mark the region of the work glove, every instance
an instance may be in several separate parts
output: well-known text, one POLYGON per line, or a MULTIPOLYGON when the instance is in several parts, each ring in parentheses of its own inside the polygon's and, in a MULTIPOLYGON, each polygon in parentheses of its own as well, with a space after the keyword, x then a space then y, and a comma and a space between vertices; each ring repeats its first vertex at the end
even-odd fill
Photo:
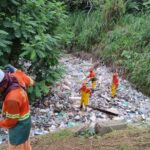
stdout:
POLYGON ((13 66, 10 64, 9 64, 5 66, 4 69, 6 72, 10 73, 14 73, 17 69, 13 66))

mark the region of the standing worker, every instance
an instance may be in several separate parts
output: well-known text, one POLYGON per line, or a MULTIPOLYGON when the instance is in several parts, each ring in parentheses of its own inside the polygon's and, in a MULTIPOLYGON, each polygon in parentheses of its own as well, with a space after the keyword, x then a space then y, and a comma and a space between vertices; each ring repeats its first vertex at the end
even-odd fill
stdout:
POLYGON ((31 150, 30 142, 29 141, 29 137, 31 126, 31 120, 30 113, 29 102, 28 97, 26 92, 19 84, 16 78, 12 76, 8 73, 4 73, 0 68, 0 92, 2 95, 3 106, 3 110, 2 112, 5 117, 3 120, 0 120, 0 127, 8 129, 9 137, 9 145, 8 150, 31 150))
POLYGON ((82 83, 82 87, 80 89, 81 95, 80 108, 81 110, 83 107, 83 105, 84 103, 85 111, 87 111, 87 107, 89 102, 89 98, 91 95, 91 91, 89 87, 87 87, 87 85, 85 81, 82 83))
POLYGON ((92 91, 94 91, 96 87, 96 79, 97 81, 96 77, 96 73, 94 71, 93 67, 89 69, 90 72, 88 76, 86 77, 90 79, 92 86, 92 91))
POLYGON ((16 77, 19 83, 22 87, 26 89, 27 87, 32 86, 35 84, 34 80, 30 78, 32 77, 30 77, 20 70, 17 69, 13 66, 9 64, 10 65, 6 65, 4 68, 5 71, 11 74, 11 76, 12 76, 16 77))
POLYGON ((117 89, 119 84, 119 80, 118 73, 116 72, 114 72, 112 76, 112 80, 111 91, 111 95, 113 99, 116 95, 117 89))

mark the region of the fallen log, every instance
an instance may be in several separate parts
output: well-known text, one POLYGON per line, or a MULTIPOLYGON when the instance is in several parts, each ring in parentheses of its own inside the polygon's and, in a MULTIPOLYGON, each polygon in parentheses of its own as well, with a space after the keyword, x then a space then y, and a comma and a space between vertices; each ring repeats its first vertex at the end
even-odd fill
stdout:
POLYGON ((118 116, 118 113, 113 112, 108 110, 99 108, 92 106, 88 105, 88 107, 93 109, 96 110, 100 111, 101 112, 105 113, 109 115, 118 116))

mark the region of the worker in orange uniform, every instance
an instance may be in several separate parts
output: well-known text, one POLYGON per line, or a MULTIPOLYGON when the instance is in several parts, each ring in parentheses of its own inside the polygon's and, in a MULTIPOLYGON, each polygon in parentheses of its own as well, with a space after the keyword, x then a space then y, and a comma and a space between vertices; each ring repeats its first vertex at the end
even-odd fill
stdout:
POLYGON ((10 65, 6 65, 4 68, 5 71, 12 74, 10 75, 16 77, 19 83, 22 87, 26 89, 27 87, 32 86, 35 84, 34 80, 30 77, 20 70, 17 69, 13 66, 9 64, 10 65))
POLYGON ((114 72, 112 76, 112 80, 111 91, 111 95, 113 99, 116 95, 117 89, 119 84, 119 80, 118 73, 116 72, 114 72))
POLYGON ((31 148, 29 140, 29 136, 31 127, 31 123, 30 110, 28 97, 26 92, 19 84, 17 79, 13 76, 12 76, 8 73, 6 73, 0 69, 0 92, 2 95, 3 106, 2 113, 5 114, 5 118, 2 120, 0 120, 0 127, 8 129, 9 137, 9 143, 8 150, 31 150, 31 148))
POLYGON ((91 96, 91 91, 89 87, 87 87, 87 85, 85 81, 82 83, 82 87, 80 88, 81 98, 80 105, 80 109, 84 108, 83 107, 83 103, 84 104, 85 110, 86 112, 89 101, 89 97, 91 96))
POLYGON ((96 77, 96 73, 95 73, 93 68, 90 68, 89 71, 90 72, 88 76, 86 77, 90 79, 92 87, 93 92, 94 91, 96 87, 96 79, 97 81, 96 77))

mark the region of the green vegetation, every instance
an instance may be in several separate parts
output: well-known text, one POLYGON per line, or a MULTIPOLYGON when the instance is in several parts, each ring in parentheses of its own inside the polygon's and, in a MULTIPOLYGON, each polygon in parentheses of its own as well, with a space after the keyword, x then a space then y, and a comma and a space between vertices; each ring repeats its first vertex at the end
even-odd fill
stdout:
POLYGON ((68 129, 63 129, 65 130, 58 131, 52 134, 53 138, 58 139, 62 139, 68 137, 66 138, 73 136, 74 133, 70 130, 68 129))
MULTIPOLYGON (((142 129, 136 128, 127 128, 126 130, 114 131, 101 137, 88 137, 84 138, 80 137, 76 137, 74 136, 74 132, 70 130, 66 130, 58 131, 57 133, 49 134, 44 135, 31 138, 31 142, 32 148, 34 150, 69 150, 74 149, 85 150, 89 150, 89 148, 93 150, 105 149, 110 150, 114 149, 117 150, 136 150, 140 149, 149 150, 150 144, 150 136, 146 133, 148 133, 149 128, 140 128, 142 129)), ((0 145, 0 150, 5 150, 7 145, 0 145)))
MULTIPOLYGON (((127 73, 127 78, 136 85, 137 88, 150 95, 150 33, 150 21, 149 23, 150 15, 150 1, 148 0, 139 1, 135 0, 102 0, 98 2, 94 0, 89 9, 83 9, 83 7, 76 7, 76 8, 72 13, 69 18, 66 27, 72 32, 71 43, 68 44, 68 49, 73 47, 72 51, 75 49, 94 53, 100 57, 104 62, 108 64, 113 64, 117 69, 117 66, 121 66, 125 68, 127 73)), ((78 3, 78 6, 81 6, 81 3, 78 3)), ((82 2, 82 6, 85 4, 82 2)))
POLYGON ((22 67, 25 61, 32 63, 28 69, 28 73, 34 76, 37 83, 34 88, 29 89, 29 93, 32 93, 32 99, 35 99, 35 97, 39 97, 43 94, 48 93, 49 89, 47 86, 53 84, 55 80, 59 78, 62 71, 59 66, 58 59, 60 58, 59 45, 62 38, 60 34, 56 32, 58 26, 65 20, 67 16, 65 15, 66 11, 63 3, 55 0, 51 1, 47 0, 21 0, 23 1, 15 0, 0 0, 0 50, 0 55, 1 57, 0 62, 1 66, 6 65, 8 62, 17 67, 22 67))
POLYGON ((149 89, 150 84, 150 80, 149 76, 150 72, 150 45, 149 40, 150 36, 149 35, 150 28, 149 16, 140 16, 126 15, 123 19, 121 23, 116 26, 112 31, 107 32, 107 33, 103 39, 103 44, 104 42, 103 48, 99 54, 103 56, 106 61, 110 60, 111 62, 113 61, 118 65, 122 65, 127 69, 128 73, 128 78, 139 87, 147 93, 150 94, 150 87, 149 89))

